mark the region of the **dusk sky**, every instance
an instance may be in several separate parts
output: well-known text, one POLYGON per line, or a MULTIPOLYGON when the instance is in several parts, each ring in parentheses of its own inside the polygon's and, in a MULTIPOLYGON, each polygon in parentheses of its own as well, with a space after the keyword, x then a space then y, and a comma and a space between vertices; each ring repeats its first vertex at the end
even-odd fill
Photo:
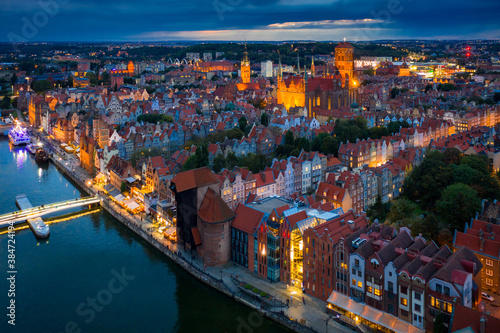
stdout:
POLYGON ((180 1, 158 0, 122 0, 116 1, 94 0, 3 0, 1 15, 1 41, 157 41, 180 40, 312 40, 339 40, 345 37, 350 40, 403 39, 498 39, 500 35, 500 1, 496 0, 384 0, 194 0, 180 1), (41 8, 46 8, 50 16, 41 8))

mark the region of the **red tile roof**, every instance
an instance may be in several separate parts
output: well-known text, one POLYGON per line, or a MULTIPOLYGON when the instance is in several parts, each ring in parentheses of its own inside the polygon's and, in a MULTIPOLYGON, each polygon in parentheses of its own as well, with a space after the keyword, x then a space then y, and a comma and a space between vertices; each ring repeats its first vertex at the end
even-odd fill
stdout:
POLYGON ((259 224, 262 220, 265 214, 262 212, 254 209, 243 204, 239 204, 235 210, 236 216, 230 225, 235 228, 245 232, 249 234, 254 234, 259 224))
POLYGON ((191 170, 179 173, 172 179, 172 183, 174 183, 176 188, 176 192, 180 193, 181 192, 195 188, 215 183, 218 183, 218 180, 213 173, 208 167, 205 167, 197 169, 191 170))
POLYGON ((222 199, 221 197, 210 188, 209 188, 202 202, 198 211, 198 215, 204 222, 213 223, 218 223, 227 221, 234 218, 235 214, 233 212, 222 199))
POLYGON ((500 319, 480 312, 457 303, 454 308, 452 319, 451 328, 450 332, 455 332, 469 327, 476 333, 481 333, 480 324, 481 318, 485 318, 485 332, 500 332, 500 319))

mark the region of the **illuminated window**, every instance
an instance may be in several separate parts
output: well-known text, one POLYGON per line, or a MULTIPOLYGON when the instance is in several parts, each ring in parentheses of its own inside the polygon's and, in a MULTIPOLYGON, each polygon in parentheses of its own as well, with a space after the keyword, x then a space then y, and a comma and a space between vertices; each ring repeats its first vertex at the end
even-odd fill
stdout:
POLYGON ((381 289, 375 289, 375 295, 377 296, 381 296, 381 289))
POLYGON ((452 304, 450 303, 445 303, 445 305, 444 309, 449 313, 453 312, 452 311, 452 304))
POLYGON ((408 302, 407 299, 403 298, 400 298, 400 301, 401 305, 407 306, 408 302))
POLYGON ((360 281, 358 281, 358 287, 361 288, 362 288, 362 282, 360 281))
POLYGON ((493 270, 487 269, 486 270, 486 275, 489 276, 493 276, 493 270))
POLYGON ((485 281, 488 286, 493 286, 493 280, 488 278, 486 278, 486 281, 485 281))
POLYGON ((367 292, 372 293, 372 287, 370 286, 367 287, 367 292))
POLYGON ((493 261, 489 259, 486 259, 486 265, 491 266, 493 266, 493 261))
POLYGON ((356 286, 354 285, 356 285, 356 280, 354 279, 352 279, 352 285, 356 286))

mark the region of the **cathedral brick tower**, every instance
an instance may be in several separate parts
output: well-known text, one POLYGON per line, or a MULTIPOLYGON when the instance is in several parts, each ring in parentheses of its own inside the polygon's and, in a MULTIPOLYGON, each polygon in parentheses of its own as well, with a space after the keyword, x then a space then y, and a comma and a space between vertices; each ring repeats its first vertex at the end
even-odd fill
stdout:
POLYGON ((354 47, 348 42, 344 38, 344 41, 338 44, 335 49, 335 66, 338 70, 342 78, 342 82, 344 83, 346 79, 346 75, 351 81, 354 77, 354 47))
POLYGON ((244 48, 243 58, 241 62, 241 68, 240 66, 241 75, 241 79, 242 83, 250 83, 250 62, 248 58, 248 56, 247 47, 245 43, 245 50, 244 48))
POLYGON ((127 68, 129 76, 133 76, 135 73, 135 67, 132 61, 129 61, 128 66, 127 64, 127 68))

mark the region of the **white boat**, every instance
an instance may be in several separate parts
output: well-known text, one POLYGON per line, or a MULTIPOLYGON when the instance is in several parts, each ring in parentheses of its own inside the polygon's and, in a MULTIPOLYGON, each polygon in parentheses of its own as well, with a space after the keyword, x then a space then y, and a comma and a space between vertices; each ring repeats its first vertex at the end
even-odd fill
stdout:
POLYGON ((36 152, 37 146, 35 144, 31 143, 32 144, 28 144, 26 147, 26 148, 30 153, 34 155, 36 152))
POLYGON ((29 134, 28 134, 26 129, 21 127, 19 123, 19 122, 16 121, 16 123, 12 129, 10 130, 8 134, 9 140, 13 145, 22 145, 29 144, 31 141, 29 134))

